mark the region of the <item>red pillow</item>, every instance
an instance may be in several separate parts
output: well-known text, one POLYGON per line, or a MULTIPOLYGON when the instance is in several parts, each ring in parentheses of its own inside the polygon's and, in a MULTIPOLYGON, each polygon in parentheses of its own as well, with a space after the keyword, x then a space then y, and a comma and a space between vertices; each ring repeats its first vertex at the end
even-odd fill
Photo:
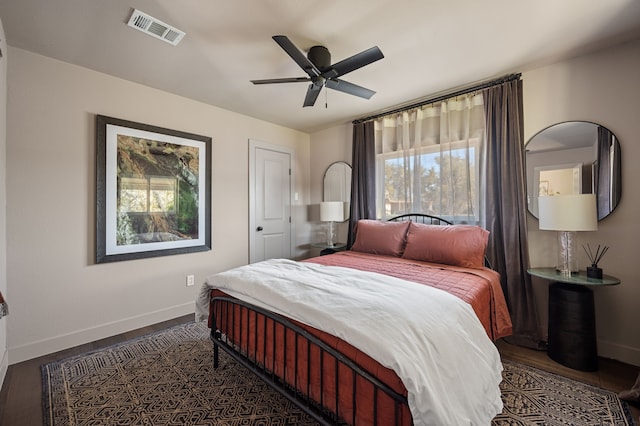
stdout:
POLYGON ((444 226, 412 223, 407 232, 407 243, 402 258, 478 269, 484 268, 484 256, 488 240, 489 232, 481 227, 469 225, 456 225, 444 226))
POLYGON ((359 220, 357 224, 355 241, 351 248, 354 251, 399 257, 402 255, 406 240, 406 235, 410 222, 384 222, 376 220, 359 220))

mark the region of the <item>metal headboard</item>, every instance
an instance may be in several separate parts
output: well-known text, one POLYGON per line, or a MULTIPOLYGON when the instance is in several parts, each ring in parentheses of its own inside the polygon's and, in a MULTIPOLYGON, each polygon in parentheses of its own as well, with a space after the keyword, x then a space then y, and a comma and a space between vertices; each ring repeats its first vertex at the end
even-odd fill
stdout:
POLYGON ((386 221, 402 222, 400 221, 411 221, 419 223, 427 224, 442 225, 453 225, 453 222, 436 216, 426 214, 416 213, 410 213, 408 214, 404 214, 390 218, 386 221))

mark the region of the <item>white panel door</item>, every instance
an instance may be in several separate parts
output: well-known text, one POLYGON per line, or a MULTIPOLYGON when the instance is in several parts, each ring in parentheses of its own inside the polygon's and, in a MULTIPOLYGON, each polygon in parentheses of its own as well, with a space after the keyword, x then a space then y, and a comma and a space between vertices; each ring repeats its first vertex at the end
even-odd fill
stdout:
POLYGON ((252 219, 250 223, 250 264, 272 258, 291 258, 291 252, 291 179, 291 153, 252 145, 253 172, 249 182, 253 190, 249 192, 253 199, 253 204, 250 208, 252 219))

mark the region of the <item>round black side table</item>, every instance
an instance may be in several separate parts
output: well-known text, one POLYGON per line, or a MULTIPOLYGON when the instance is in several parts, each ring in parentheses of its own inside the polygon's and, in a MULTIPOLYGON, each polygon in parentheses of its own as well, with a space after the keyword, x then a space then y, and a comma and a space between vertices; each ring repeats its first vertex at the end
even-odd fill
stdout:
POLYGON ((567 276, 553 268, 533 268, 526 270, 530 275, 551 281, 549 288, 548 335, 547 351, 550 358, 561 364, 574 369, 584 371, 596 371, 598 367, 596 328, 594 298, 592 288, 619 284, 620 280, 614 277, 605 275, 601 279, 587 277, 585 270, 567 276))

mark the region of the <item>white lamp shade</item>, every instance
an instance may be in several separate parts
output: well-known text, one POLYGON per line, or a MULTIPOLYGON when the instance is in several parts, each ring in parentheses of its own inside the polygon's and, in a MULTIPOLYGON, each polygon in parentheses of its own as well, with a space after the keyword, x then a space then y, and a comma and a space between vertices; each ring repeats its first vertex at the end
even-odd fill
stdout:
POLYGON ((597 231, 597 218, 596 199, 595 194, 572 194, 569 195, 540 196, 538 199, 539 213, 539 230, 567 231, 597 231))
POLYGON ((320 202, 320 220, 326 222, 334 221, 335 222, 340 222, 344 221, 344 203, 339 201, 331 201, 327 202, 320 202))

